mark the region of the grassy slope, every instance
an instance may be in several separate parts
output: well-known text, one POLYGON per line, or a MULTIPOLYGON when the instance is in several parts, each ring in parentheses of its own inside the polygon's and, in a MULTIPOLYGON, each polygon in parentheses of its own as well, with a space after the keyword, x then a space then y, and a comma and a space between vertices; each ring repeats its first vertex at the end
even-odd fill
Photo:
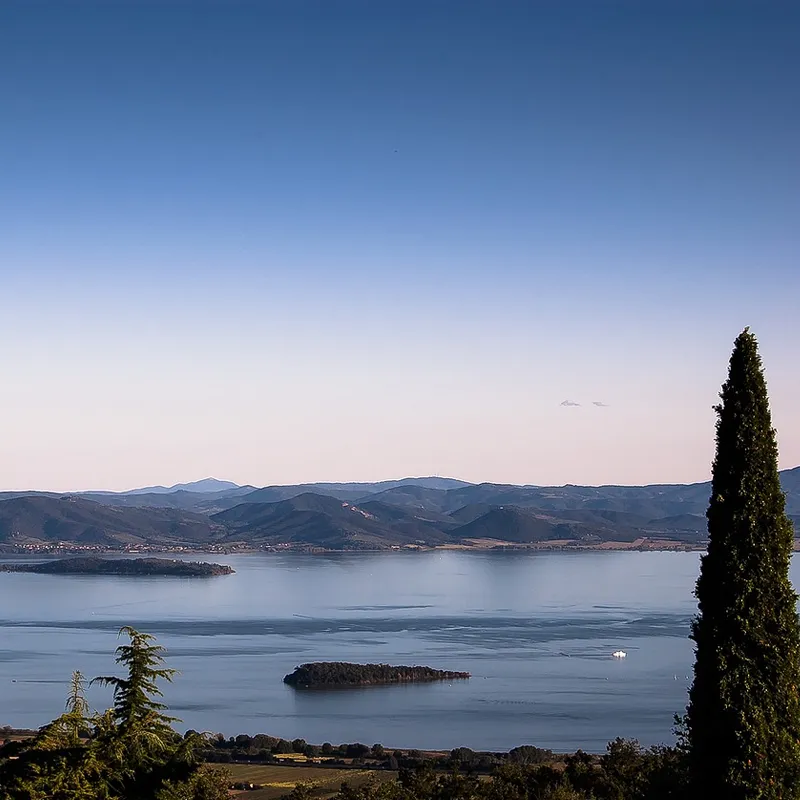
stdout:
POLYGON ((306 783, 312 785, 314 795, 321 798, 329 797, 336 793, 344 781, 355 787, 361 786, 371 781, 387 782, 397 779, 397 773, 386 770, 354 769, 342 769, 317 767, 271 765, 229 764, 224 766, 230 770, 234 782, 248 782, 265 787, 255 791, 249 791, 245 794, 248 800, 276 800, 291 791, 297 783, 306 783))

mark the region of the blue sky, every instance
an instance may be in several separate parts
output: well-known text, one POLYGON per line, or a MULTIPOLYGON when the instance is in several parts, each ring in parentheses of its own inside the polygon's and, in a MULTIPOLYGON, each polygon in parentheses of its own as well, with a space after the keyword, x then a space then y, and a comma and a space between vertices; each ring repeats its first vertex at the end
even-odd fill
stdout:
POLYGON ((713 411, 733 338, 749 324, 762 343, 784 468, 800 463, 800 379, 795 364, 800 335, 797 213, 800 205, 799 6, 788 3, 491 2, 301 0, 290 2, 5 2, 0 7, 0 154, 0 264, 6 301, 0 320, 0 350, 6 377, 0 486, 11 488, 114 488, 215 476, 255 484, 446 474, 476 480, 540 483, 629 483, 704 480, 713 454, 713 411))

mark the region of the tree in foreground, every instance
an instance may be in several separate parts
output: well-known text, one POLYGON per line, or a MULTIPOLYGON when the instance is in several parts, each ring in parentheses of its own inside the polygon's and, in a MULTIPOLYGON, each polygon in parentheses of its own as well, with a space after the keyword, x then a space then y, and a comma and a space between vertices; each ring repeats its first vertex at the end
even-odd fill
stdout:
POLYGON ((174 719, 164 714, 165 706, 156 699, 161 696, 158 680, 171 680, 176 671, 163 667, 163 650, 149 635, 124 627, 119 633, 128 637, 130 642, 117 648, 117 663, 126 667, 126 677, 100 677, 93 681, 114 688, 114 706, 103 714, 90 716, 83 691, 84 681, 79 672, 73 675, 66 712, 41 730, 15 758, 0 762, 0 797, 12 800, 222 800, 228 796, 228 774, 197 764, 194 751, 200 742, 200 735, 182 737, 170 726, 174 719))
POLYGON ((102 765, 98 762, 96 749, 85 742, 92 724, 84 694, 85 681, 79 672, 74 672, 72 678, 65 712, 40 730, 19 756, 0 765, 0 796, 22 800, 99 800, 105 796, 97 791, 104 782, 102 765))
POLYGON ((787 800, 800 797, 800 637, 795 594, 787 574, 793 547, 793 527, 785 512, 785 500, 779 480, 776 439, 772 424, 763 369, 754 335, 747 329, 737 338, 716 411, 718 416, 711 496, 707 514, 709 539, 696 589, 699 612, 692 629, 696 658, 686 720, 690 776, 694 797, 733 800, 787 800))

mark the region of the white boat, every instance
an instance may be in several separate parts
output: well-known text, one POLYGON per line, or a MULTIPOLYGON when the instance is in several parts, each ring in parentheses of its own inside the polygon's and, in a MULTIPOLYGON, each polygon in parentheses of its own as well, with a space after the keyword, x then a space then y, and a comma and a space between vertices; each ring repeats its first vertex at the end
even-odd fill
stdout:
POLYGON ((619 650, 612 653, 612 657, 620 659, 625 658, 627 655, 626 651, 619 650))

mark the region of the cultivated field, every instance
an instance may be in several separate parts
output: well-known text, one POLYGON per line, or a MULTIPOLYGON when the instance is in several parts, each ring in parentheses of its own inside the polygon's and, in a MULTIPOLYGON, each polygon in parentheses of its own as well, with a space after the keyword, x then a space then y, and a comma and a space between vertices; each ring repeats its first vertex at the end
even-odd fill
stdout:
POLYGON ((276 765, 224 764, 230 771, 234 782, 245 782, 262 785, 264 788, 243 793, 247 800, 275 800, 288 793, 299 783, 304 783, 312 787, 313 795, 323 800, 335 794, 344 781, 353 786, 361 786, 371 781, 384 782, 396 779, 398 773, 386 770, 320 768, 318 767, 295 767, 276 765))

